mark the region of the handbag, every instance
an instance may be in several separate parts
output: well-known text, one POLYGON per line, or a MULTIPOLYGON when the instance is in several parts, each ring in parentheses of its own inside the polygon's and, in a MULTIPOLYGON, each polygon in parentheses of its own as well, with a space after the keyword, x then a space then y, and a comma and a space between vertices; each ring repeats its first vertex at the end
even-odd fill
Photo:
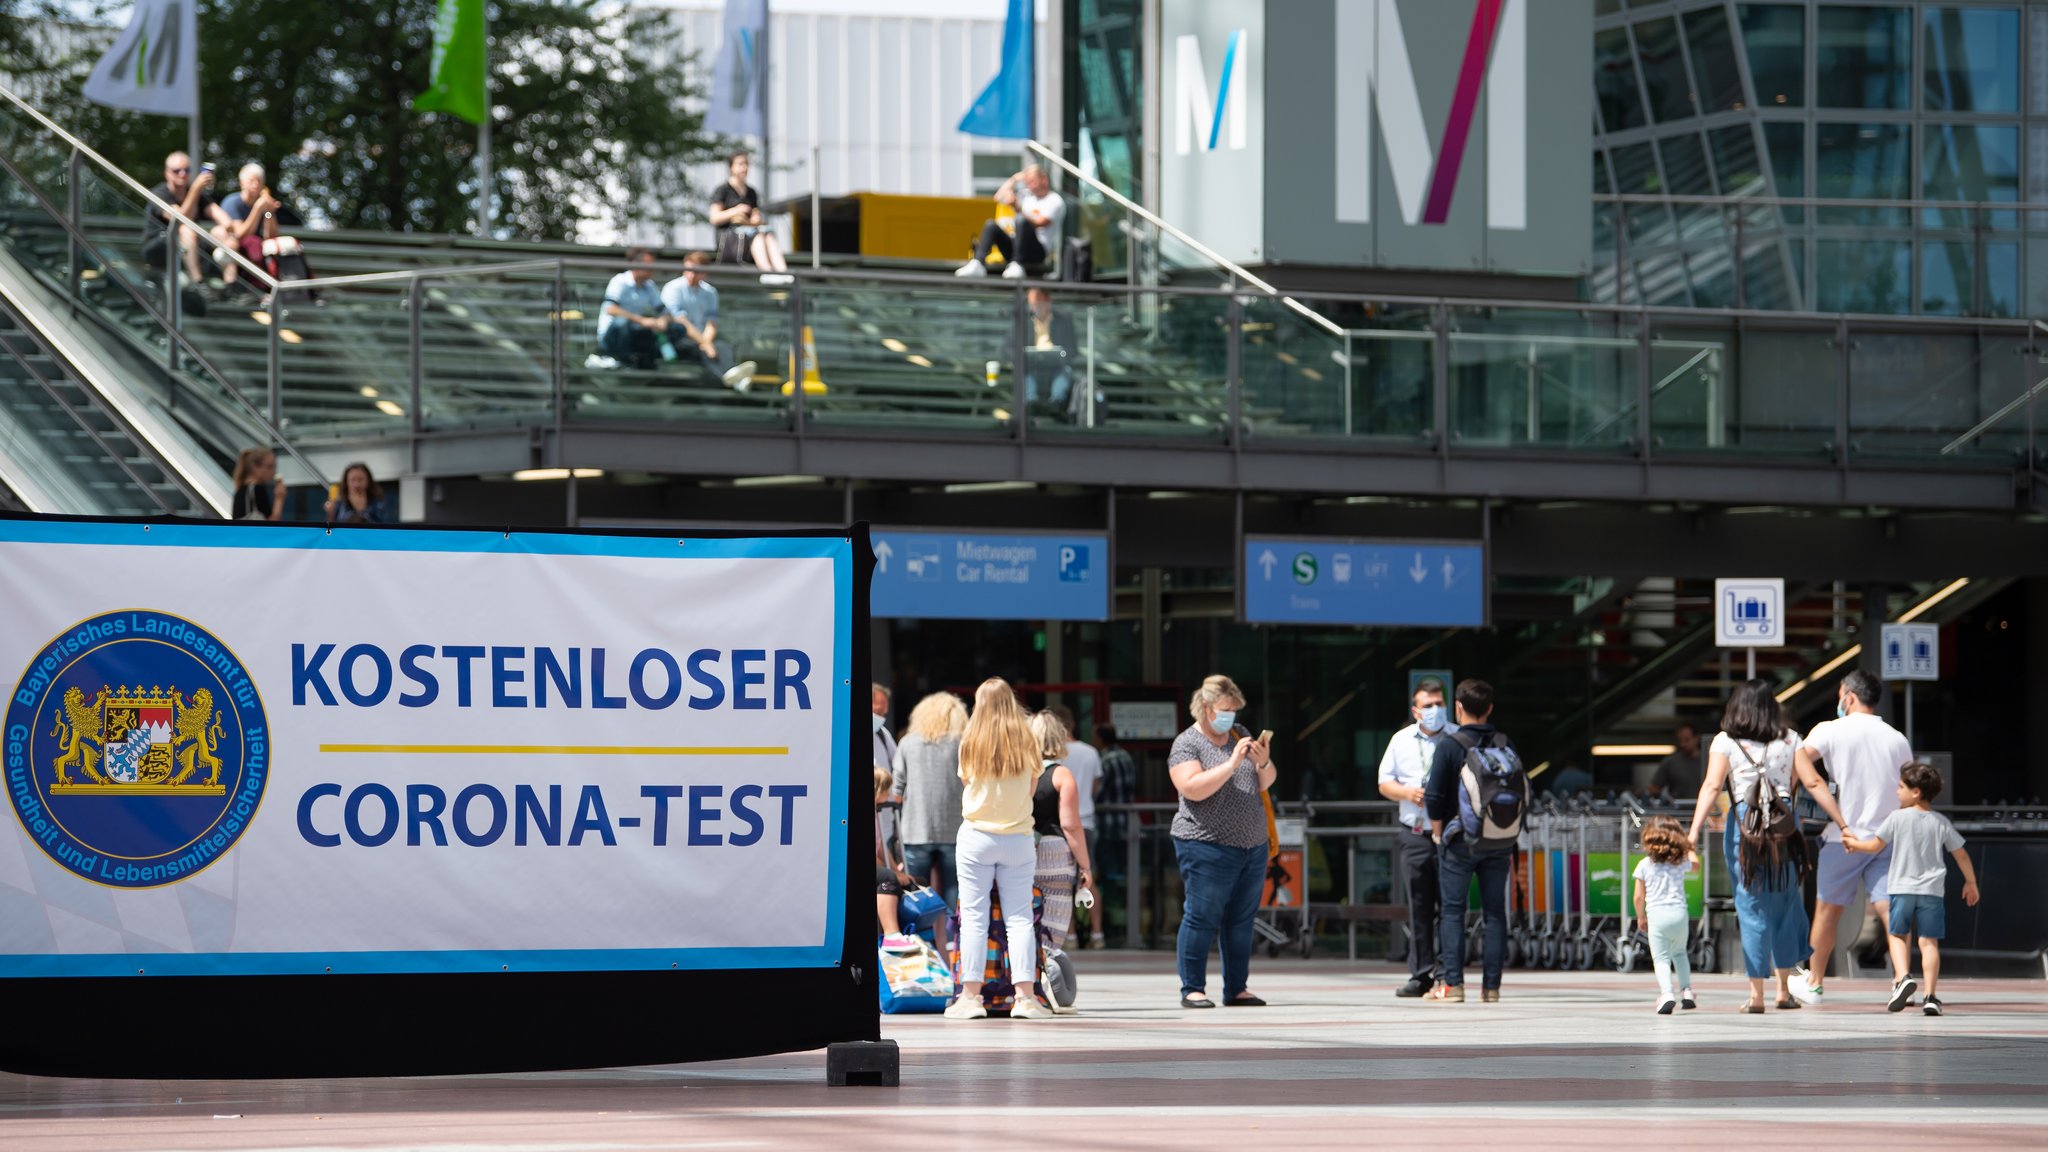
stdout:
POLYGON ((905 889, 899 901, 899 919, 906 933, 923 932, 935 926, 948 912, 947 905, 937 891, 928 887, 911 887, 905 889))
POLYGON ((1732 743, 1757 774, 1739 819, 1739 863, 1744 885, 1762 891, 1776 891, 1794 877, 1794 883, 1802 884, 1813 867, 1806 839, 1787 797, 1771 784, 1767 770, 1747 750, 1739 739, 1732 743), (1794 865, 1788 878, 1787 864, 1794 865))
POLYGON ((952 972, 946 962, 931 944, 919 937, 911 937, 909 944, 893 948, 879 948, 878 960, 882 978, 879 984, 880 1006, 884 1013, 897 1014, 942 1012, 954 992, 952 972))

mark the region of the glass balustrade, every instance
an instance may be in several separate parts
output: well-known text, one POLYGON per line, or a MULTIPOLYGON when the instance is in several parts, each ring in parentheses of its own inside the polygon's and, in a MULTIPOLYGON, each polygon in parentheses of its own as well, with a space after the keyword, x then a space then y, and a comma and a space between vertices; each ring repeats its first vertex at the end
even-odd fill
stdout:
POLYGON ((1049 284, 1026 295, 1021 325, 1024 391, 1034 434, 1097 433, 1143 436, 1190 436, 1223 442, 1230 423, 1229 349, 1232 338, 1232 307, 1229 296, 1170 293, 1111 294, 1049 284))
POLYGON ((1448 309, 1449 420, 1454 444, 1615 451, 1637 444, 1638 322, 1634 314, 1525 309, 1455 307, 1448 309))
POLYGON ((1019 418, 1017 376, 1021 335, 1017 326, 1025 291, 1022 286, 958 286, 917 282, 865 283, 835 279, 807 283, 802 290, 804 342, 806 348, 805 413, 811 426, 836 429, 868 427, 922 429, 992 437, 1009 435, 1019 418))
POLYGON ((1999 334, 1967 331, 1902 334, 1852 330, 1850 346, 1849 445, 1852 458, 1933 460, 1969 465, 2020 463, 2026 454, 2025 426, 2016 409, 2043 374, 2028 333, 1999 334))

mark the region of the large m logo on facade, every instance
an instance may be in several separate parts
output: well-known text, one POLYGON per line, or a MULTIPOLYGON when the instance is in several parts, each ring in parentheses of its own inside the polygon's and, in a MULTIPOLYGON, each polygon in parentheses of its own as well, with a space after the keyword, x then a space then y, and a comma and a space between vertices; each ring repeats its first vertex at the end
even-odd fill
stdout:
MULTIPOLYGON (((1372 221, 1374 171, 1373 126, 1378 120, 1402 218, 1406 224, 1446 224, 1482 88, 1486 96, 1486 225, 1492 229, 1526 229, 1528 214, 1528 0, 1478 0, 1458 70, 1443 136, 1433 153, 1397 0, 1337 0, 1334 41, 1336 56, 1336 217, 1341 222, 1364 223, 1372 221)), ((1427 60, 1422 65, 1434 72, 1449 68, 1450 61, 1427 60)))
POLYGON ((1230 34, 1213 103, 1210 99, 1207 76, 1197 35, 1187 34, 1177 37, 1175 87, 1172 105, 1175 127, 1175 149, 1177 155, 1187 155, 1198 146, 1205 151, 1215 151, 1222 143, 1232 150, 1244 150, 1247 142, 1248 100, 1246 94, 1246 28, 1237 28, 1230 34))

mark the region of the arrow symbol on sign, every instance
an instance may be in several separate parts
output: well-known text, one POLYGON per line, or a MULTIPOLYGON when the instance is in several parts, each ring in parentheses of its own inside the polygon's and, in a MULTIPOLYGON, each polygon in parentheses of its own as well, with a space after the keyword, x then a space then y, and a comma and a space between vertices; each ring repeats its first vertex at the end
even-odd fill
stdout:
POLYGON ((1269 547, 1259 556, 1258 561, 1263 570, 1263 579, 1270 581, 1272 577, 1274 567, 1279 559, 1269 547))
POLYGON ((1444 561, 1443 568, 1444 585, 1446 589, 1452 587, 1455 569, 1452 560, 1447 556, 1444 561))
POLYGON ((877 571, 886 573, 888 569, 888 561, 893 555, 893 549, 886 540, 877 543, 873 550, 877 560, 877 571))
POLYGON ((1426 579, 1428 572, 1420 552, 1416 552, 1412 568, 1408 571, 1414 582, 1419 583, 1426 579))

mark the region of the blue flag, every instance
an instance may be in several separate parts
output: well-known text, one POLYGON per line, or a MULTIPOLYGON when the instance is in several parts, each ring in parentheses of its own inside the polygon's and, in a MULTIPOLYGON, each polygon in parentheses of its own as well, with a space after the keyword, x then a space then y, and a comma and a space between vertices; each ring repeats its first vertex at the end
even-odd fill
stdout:
POLYGON ((959 130, 972 135, 1018 139, 1034 137, 1035 58, 1032 0, 1010 0, 1002 41, 1000 70, 970 108, 959 124, 959 130))
POLYGON ((722 42, 716 61, 705 125, 708 130, 726 135, 766 137, 765 103, 766 75, 767 0, 727 0, 722 27, 722 42))

